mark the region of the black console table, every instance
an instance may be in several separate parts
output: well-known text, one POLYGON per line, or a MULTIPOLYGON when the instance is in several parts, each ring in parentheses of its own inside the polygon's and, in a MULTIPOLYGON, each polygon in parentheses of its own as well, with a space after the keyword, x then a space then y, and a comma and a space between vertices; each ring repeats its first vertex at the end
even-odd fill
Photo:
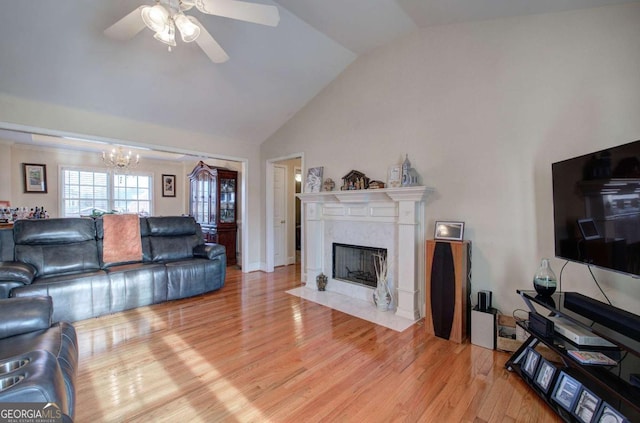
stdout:
POLYGON ((560 376, 568 376, 591 394, 590 399, 596 398, 601 400, 589 422, 616 422, 609 412, 623 416, 630 422, 640 422, 640 343, 636 337, 631 337, 618 326, 617 330, 590 319, 575 311, 575 307, 568 308, 565 299, 570 293, 557 293, 545 298, 538 296, 535 291, 517 290, 530 311, 562 317, 576 324, 615 345, 614 347, 577 346, 557 334, 546 336, 533 330, 527 322, 516 322, 531 335, 504 365, 507 369, 516 373, 553 409, 567 422, 581 422, 577 399, 569 406, 562 406, 554 392, 560 376), (556 368, 553 378, 549 383, 550 387, 545 390, 536 379, 535 366, 533 371, 529 368, 525 369, 525 363, 531 351, 541 344, 545 345, 560 357, 562 363, 552 363, 556 368), (581 364, 566 352, 570 350, 599 351, 615 360, 618 364, 610 366, 581 364))

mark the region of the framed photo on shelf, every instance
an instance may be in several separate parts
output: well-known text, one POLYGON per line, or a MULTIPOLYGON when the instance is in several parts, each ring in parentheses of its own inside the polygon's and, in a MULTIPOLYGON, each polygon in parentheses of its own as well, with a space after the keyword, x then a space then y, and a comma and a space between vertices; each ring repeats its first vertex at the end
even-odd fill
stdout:
POLYGON ((535 385, 537 386, 546 394, 548 393, 552 385, 557 369, 554 365, 543 358, 541 358, 539 367, 534 380, 535 385))
POLYGON ((402 174, 401 165, 394 165, 389 168, 388 172, 387 187, 390 188, 396 188, 401 186, 401 182, 402 174))
POLYGON ((554 391, 552 395, 552 399, 567 411, 571 413, 574 409, 574 405, 578 397, 578 394, 582 386, 578 381, 567 374, 561 371, 556 384, 554 391))
POLYGON ((24 183, 24 193, 47 193, 46 165, 42 164, 35 164, 23 163, 24 183))
POLYGON ((162 197, 176 197, 176 175, 162 174, 162 197))
POLYGON ((629 423, 629 420, 626 418, 615 409, 605 402, 603 402, 599 411, 598 412, 596 417, 592 422, 601 423, 629 423))
POLYGON ((541 356, 538 352, 531 348, 527 348, 527 352, 523 366, 521 368, 522 371, 531 378, 535 377, 538 364, 540 360, 541 356))
POLYGON ((435 221, 435 228, 434 239, 439 240, 445 240, 462 241, 464 232, 464 222, 442 221, 435 221))
POLYGON ((583 387, 580 391, 572 414, 582 423, 592 423, 596 415, 601 399, 592 392, 583 387))
POLYGON ((305 188, 304 193, 316 193, 321 191, 322 182, 323 178, 323 167, 308 168, 307 176, 305 182, 305 188))

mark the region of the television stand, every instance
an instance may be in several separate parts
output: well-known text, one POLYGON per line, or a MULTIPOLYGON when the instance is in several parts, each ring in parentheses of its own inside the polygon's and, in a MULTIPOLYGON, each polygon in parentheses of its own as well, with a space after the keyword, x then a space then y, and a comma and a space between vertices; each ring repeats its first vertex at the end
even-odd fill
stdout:
MULTIPOLYGON (((590 421, 597 422, 611 413, 616 413, 631 422, 640 422, 640 389, 637 378, 640 373, 640 343, 632 327, 629 331, 619 327, 613 329, 601 323, 597 316, 588 316, 577 312, 572 302, 580 294, 570 293, 556 293, 550 297, 539 297, 535 291, 517 290, 531 312, 536 312, 544 316, 557 316, 606 341, 614 346, 577 345, 556 333, 551 336, 545 336, 531 328, 527 322, 516 322, 531 335, 504 365, 507 369, 516 373, 562 418, 568 422, 586 421, 582 413, 588 400, 593 409, 586 414, 593 414, 590 421), (593 351, 601 353, 615 360, 617 365, 595 365, 581 364, 568 353, 569 350, 593 351), (544 359, 536 349, 540 345, 544 345, 557 354, 561 360, 558 364, 544 359), (538 377, 543 368, 547 368, 550 363, 554 368, 552 380, 541 384, 542 377, 538 377), (538 356, 539 360, 530 367, 529 355, 538 356), (573 395, 564 395, 573 390, 573 395)), ((612 308, 602 303, 603 307, 612 308)))

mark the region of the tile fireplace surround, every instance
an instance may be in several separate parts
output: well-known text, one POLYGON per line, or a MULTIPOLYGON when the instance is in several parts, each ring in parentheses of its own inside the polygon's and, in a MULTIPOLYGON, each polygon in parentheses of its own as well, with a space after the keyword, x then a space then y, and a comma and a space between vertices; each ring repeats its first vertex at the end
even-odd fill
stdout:
POLYGON ((315 279, 321 272, 328 276, 327 290, 361 300, 372 301, 372 288, 338 280, 332 279, 332 243, 340 243, 387 249, 389 268, 389 284, 393 292, 395 315, 415 321, 424 315, 424 288, 425 251, 424 210, 426 197, 434 190, 426 186, 368 190, 336 191, 298 194, 303 206, 304 230, 303 235, 302 280, 308 288, 317 290, 315 279))

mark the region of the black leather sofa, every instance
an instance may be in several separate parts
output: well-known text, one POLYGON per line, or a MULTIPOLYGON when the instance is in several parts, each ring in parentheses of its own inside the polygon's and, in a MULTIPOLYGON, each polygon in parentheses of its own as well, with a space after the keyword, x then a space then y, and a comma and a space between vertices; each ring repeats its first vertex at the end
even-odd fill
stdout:
POLYGON ((71 322, 133 308, 201 294, 222 288, 226 277, 226 255, 224 246, 204 243, 200 227, 192 217, 175 216, 139 218, 142 246, 142 260, 108 264, 103 261, 103 219, 71 218, 36 220, 20 220, 14 223, 11 238, 5 234, 0 235, 0 252, 5 255, 0 263, 0 294, 10 297, 49 296, 53 299, 53 322, 71 322), (12 248, 1 244, 12 243, 12 248))
POLYGON ((76 332, 71 324, 63 322, 51 324, 53 305, 50 297, 33 297, 31 298, 20 298, 0 299, 0 380, 4 389, 0 389, 0 403, 55 403, 62 415, 62 421, 72 421, 75 409, 75 390, 74 385, 77 369, 78 352, 76 332))
POLYGON ((71 322, 146 305, 197 295, 222 288, 226 278, 226 255, 224 246, 204 243, 200 227, 192 217, 140 217, 139 224, 142 255, 140 260, 111 263, 104 262, 104 227, 102 219, 77 218, 16 221, 12 229, 0 230, 0 385, 0 402, 55 403, 62 413, 63 421, 72 421, 75 407, 75 393, 74 382, 77 369, 78 352, 76 332, 71 322))

